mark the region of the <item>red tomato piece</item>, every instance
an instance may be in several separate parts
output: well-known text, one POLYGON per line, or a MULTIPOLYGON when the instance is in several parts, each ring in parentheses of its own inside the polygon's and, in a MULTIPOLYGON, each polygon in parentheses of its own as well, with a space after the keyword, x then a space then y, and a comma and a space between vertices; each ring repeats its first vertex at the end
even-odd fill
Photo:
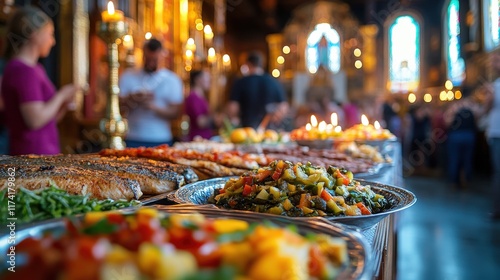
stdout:
POLYGON ((251 186, 247 184, 245 184, 244 187, 242 194, 243 196, 247 196, 251 194, 253 189, 252 186, 251 186))

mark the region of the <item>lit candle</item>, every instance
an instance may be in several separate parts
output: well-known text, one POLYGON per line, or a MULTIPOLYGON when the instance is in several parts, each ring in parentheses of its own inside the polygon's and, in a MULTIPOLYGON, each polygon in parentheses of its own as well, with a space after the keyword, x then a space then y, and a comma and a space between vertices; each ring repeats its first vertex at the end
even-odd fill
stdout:
POLYGON ((223 63, 224 67, 230 67, 231 65, 231 60, 229 55, 228 54, 224 54, 223 57, 223 63))
POLYGON ((191 52, 197 51, 196 50, 196 46, 195 42, 193 38, 189 38, 186 43, 186 48, 187 50, 191 50, 191 52))
POLYGON ((214 36, 214 34, 210 25, 205 25, 204 30, 205 43, 209 46, 213 45, 212 44, 212 40, 214 36))
POLYGON ((101 14, 103 23, 104 22, 114 22, 123 21, 124 19, 124 15, 122 11, 117 10, 115 11, 114 5, 112 1, 109 1, 107 7, 107 11, 103 11, 101 14))
POLYGON ((318 128, 319 132, 325 132, 327 127, 327 125, 325 121, 321 121, 319 124, 318 128))
POLYGON ((364 126, 368 126, 369 122, 367 117, 363 114, 361 117, 361 122, 364 126))
POLYGON ((337 112, 336 114, 335 112, 331 114, 331 123, 334 127, 338 125, 338 121, 337 112))
POLYGON ((310 120, 311 118, 311 123, 312 127, 317 127, 318 123, 317 118, 313 115, 311 115, 310 120))
POLYGON ((374 124, 374 128, 378 131, 379 131, 381 127, 379 122, 377 121, 375 121, 374 124))
POLYGON ((208 51, 208 55, 207 59, 209 63, 215 63, 216 59, 216 53, 214 48, 212 46, 208 51))
POLYGON ((307 123, 305 127, 306 131, 311 131, 312 127, 310 123, 307 123))
POLYGON ((334 128, 334 132, 336 133, 340 133, 342 130, 341 126, 337 126, 334 128))

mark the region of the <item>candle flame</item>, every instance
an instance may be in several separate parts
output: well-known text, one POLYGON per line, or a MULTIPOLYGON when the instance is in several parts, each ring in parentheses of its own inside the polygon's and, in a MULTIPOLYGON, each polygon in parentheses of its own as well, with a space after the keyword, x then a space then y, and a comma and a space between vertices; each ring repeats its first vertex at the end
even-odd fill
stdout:
POLYGON ((327 128, 326 126, 327 131, 329 131, 333 130, 334 126, 331 124, 327 124, 327 128))
POLYGON ((312 127, 317 127, 318 123, 317 118, 313 115, 311 115, 311 123, 312 127))
POLYGON ((318 132, 323 132, 327 129, 326 128, 327 125, 325 121, 321 121, 319 124, 318 130, 320 131, 318 132))
POLYGON ((374 128, 377 130, 379 130, 381 127, 379 122, 377 121, 375 121, 374 124, 374 128))
POLYGON ((108 14, 112 15, 116 12, 115 11, 114 5, 112 1, 109 1, 107 6, 108 14))
POLYGON ((361 123, 365 126, 367 126, 369 123, 368 118, 363 114, 361 117, 361 123))
POLYGON ((336 114, 335 112, 331 114, 331 123, 333 126, 337 126, 338 124, 338 119, 337 112, 336 114))
POLYGON ((311 131, 312 127, 310 123, 307 123, 305 127, 306 131, 311 131))
POLYGON ((342 130, 341 126, 337 126, 334 128, 334 132, 336 133, 340 133, 342 130))

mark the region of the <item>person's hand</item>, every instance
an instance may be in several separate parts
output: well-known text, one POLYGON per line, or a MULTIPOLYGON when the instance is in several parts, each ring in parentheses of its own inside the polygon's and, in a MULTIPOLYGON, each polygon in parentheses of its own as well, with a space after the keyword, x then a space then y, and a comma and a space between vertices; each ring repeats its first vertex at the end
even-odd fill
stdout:
POLYGON ((60 95, 64 103, 68 102, 73 100, 76 93, 78 89, 75 85, 71 84, 69 84, 62 87, 61 88, 58 92, 58 95, 60 95))

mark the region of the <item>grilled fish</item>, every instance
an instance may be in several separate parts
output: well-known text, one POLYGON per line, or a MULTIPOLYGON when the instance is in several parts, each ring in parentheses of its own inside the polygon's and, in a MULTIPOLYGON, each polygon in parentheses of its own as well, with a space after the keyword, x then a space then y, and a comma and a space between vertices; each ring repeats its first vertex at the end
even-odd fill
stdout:
MULTIPOLYGON (((123 178, 107 172, 97 170, 93 170, 72 166, 59 166, 48 164, 17 164, 15 159, 10 161, 8 165, 4 160, 0 162, 3 166, 0 170, 0 190, 6 189, 9 185, 8 177, 14 177, 14 181, 15 187, 23 187, 31 190, 35 190, 47 188, 51 185, 55 185, 71 194, 86 195, 98 199, 104 199, 108 198, 115 199, 138 199, 142 196, 142 192, 138 182, 127 178, 123 178), (14 176, 8 172, 15 168, 14 176)), ((20 162, 26 162, 24 159, 20 162)))

